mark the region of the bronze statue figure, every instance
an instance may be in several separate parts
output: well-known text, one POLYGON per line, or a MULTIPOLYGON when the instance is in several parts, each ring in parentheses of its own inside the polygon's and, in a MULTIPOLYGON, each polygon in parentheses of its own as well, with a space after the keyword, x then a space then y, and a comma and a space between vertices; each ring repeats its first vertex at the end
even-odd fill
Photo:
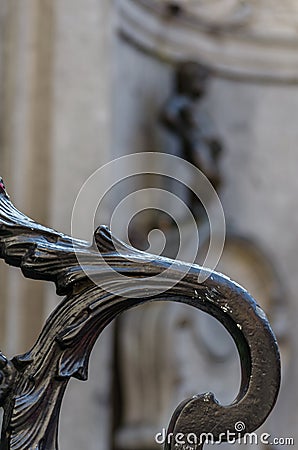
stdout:
POLYGON ((212 121, 205 115, 198 116, 198 106, 203 99, 206 93, 210 73, 208 69, 197 62, 187 61, 178 64, 175 75, 175 85, 173 93, 166 103, 161 113, 161 123, 180 140, 180 156, 194 165, 204 173, 217 191, 220 186, 222 181, 219 167, 219 158, 222 152, 222 144, 216 135, 212 125, 212 121))

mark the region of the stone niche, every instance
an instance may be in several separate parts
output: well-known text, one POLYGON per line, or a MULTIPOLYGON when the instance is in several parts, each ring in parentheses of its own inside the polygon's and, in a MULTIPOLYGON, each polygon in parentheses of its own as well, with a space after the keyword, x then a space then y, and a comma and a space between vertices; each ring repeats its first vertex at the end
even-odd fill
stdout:
MULTIPOLYGON (((283 3, 272 0, 262 2, 233 0, 189 1, 119 0, 118 5, 118 40, 116 44, 116 89, 113 102, 114 118, 117 128, 112 145, 114 155, 142 151, 171 151, 178 144, 158 126, 158 116, 161 106, 170 95, 175 66, 178 61, 193 60, 207 65, 213 71, 204 106, 212 118, 224 143, 224 151, 221 165, 224 181, 220 194, 227 220, 227 240, 222 257, 217 268, 247 288, 264 308, 269 317, 281 348, 283 371, 283 382, 278 405, 262 430, 274 436, 296 437, 297 397, 295 388, 298 366, 291 343, 298 338, 297 327, 291 327, 291 317, 297 317, 298 309, 296 300, 298 285, 296 270, 298 263, 296 199, 298 184, 296 173, 298 132, 295 118, 298 112, 297 2, 289 0, 283 3), (126 80, 124 90, 121 80, 126 80)), ((123 316, 117 324, 117 383, 122 404, 115 421, 115 448, 124 450, 160 448, 154 442, 154 435, 166 426, 175 406, 189 395, 210 390, 224 403, 232 400, 237 393, 240 378, 238 357, 233 343, 222 328, 213 319, 180 306, 162 304, 142 307, 123 316)), ((188 261, 190 250, 186 247, 181 258, 188 261)), ((201 252, 205 251, 203 238, 201 252)), ((197 262, 202 260, 200 253, 197 262)))
MULTIPOLYGON (((276 436, 297 436, 298 370, 297 346, 291 349, 287 343, 298 341, 297 315, 298 267, 297 213, 298 69, 297 2, 288 0, 239 1, 235 0, 168 1, 138 0, 67 0, 59 2, 25 0, 21 2, 2 0, 0 6, 0 110, 1 172, 17 205, 34 219, 69 233, 72 206, 78 190, 95 168, 115 157, 142 151, 158 151, 177 145, 156 123, 161 106, 171 93, 175 62, 187 59, 201 61, 213 69, 213 74, 205 104, 225 144, 222 169, 225 180, 221 196, 231 232, 219 268, 250 289, 268 313, 281 344, 283 363, 283 384, 279 402, 264 430, 276 436), (117 21, 117 37, 112 26, 117 21)), ((113 345, 113 328, 109 329, 94 351, 89 384, 72 382, 63 408, 60 438, 62 449, 145 449, 154 446, 154 433, 166 425, 174 407, 188 394, 213 390, 224 403, 236 394, 239 382, 239 367, 233 343, 215 322, 186 308, 161 304, 150 309, 146 307, 128 313, 117 323, 117 375, 115 383, 123 401, 113 409, 115 442, 111 442, 111 392, 113 345)), ((57 301, 54 291, 36 282, 29 283, 15 270, 2 266, 0 275, 2 292, 0 333, 2 349, 10 355, 24 351, 32 344, 43 322, 57 301)), ((189 259, 186 246, 181 259, 189 259)))

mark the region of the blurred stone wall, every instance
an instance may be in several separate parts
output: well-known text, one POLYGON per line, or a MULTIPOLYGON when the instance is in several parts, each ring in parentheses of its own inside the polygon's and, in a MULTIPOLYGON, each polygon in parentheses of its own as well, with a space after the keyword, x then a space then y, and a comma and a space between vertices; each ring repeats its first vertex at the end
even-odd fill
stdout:
MULTIPOLYGON (((196 33, 171 20, 163 23, 160 31, 153 20, 131 0, 112 2, 108 0, 2 0, 0 4, 0 168, 11 196, 18 207, 36 220, 65 232, 70 232, 71 213, 78 190, 96 168, 113 158, 134 152, 167 150, 168 146, 175 145, 158 125, 157 117, 161 106, 171 92, 175 60, 190 58, 207 63, 215 70, 205 104, 225 144, 222 166, 224 181, 222 199, 228 222, 239 234, 249 237, 261 247, 278 272, 287 294, 280 306, 281 318, 285 312, 292 318, 280 335, 283 352, 283 386, 278 405, 268 426, 278 436, 297 436, 297 393, 295 386, 298 370, 295 348, 297 337, 297 275, 298 259, 296 199, 298 178, 296 174, 298 130, 296 124, 298 101, 297 30, 295 20, 296 2, 288 0, 283 6, 277 1, 266 2, 270 17, 266 17, 264 6, 253 9, 255 2, 219 1, 201 2, 203 10, 194 10, 208 24, 196 33), (211 31, 220 25, 223 29, 221 39, 211 31), (114 31, 116 16, 121 37, 114 31), (219 13, 212 22, 214 8, 219 13), (264 23, 271 27, 266 35, 264 23)), ((113 352, 113 329, 108 329, 98 343, 91 359, 90 379, 88 383, 71 382, 63 407, 60 440, 62 449, 110 449, 112 424, 111 395, 113 352)), ((41 282, 24 280, 18 270, 0 264, 1 299, 0 308, 0 330, 1 350, 10 356, 25 350, 33 343, 45 319, 57 302, 53 287, 41 282)), ((228 366, 202 364, 200 386, 195 383, 196 365, 190 362, 200 347, 190 346, 187 354, 189 334, 187 327, 174 328, 168 320, 169 334, 176 340, 184 381, 176 392, 171 385, 163 394, 169 411, 163 421, 171 416, 170 399, 176 406, 176 398, 192 389, 214 389, 226 396, 219 378, 229 377, 229 394, 235 390, 234 380, 238 380, 237 363, 228 366)), ((139 424, 139 435, 125 434, 126 417, 118 417, 114 445, 124 448, 131 436, 137 449, 151 438, 151 418, 139 424)), ((142 349, 137 354, 127 353, 143 368, 142 349)), ((238 275, 235 264, 229 259, 229 276, 238 275)), ((158 392, 154 383, 148 389, 154 410, 154 393, 158 392)), ((188 313, 178 311, 176 317, 189 319, 188 313)), ((125 381, 119 379, 118 384, 125 390, 125 381)), ((199 320, 198 325, 206 330, 206 323, 199 320)), ((134 395, 138 395, 138 386, 133 386, 134 395)), ((129 326, 135 322, 131 315, 129 326)), ((185 248, 184 259, 189 257, 185 248)))
MULTIPOLYGON (((1 174, 6 181, 9 192, 17 207, 36 220, 65 232, 70 232, 71 214, 75 199, 81 185, 92 172, 109 158, 110 118, 110 41, 111 32, 110 13, 112 6, 110 0, 53 0, 1 0, 0 7, 0 159, 1 174)), ((110 432, 110 379, 111 333, 108 329, 93 353, 89 384, 71 382, 63 407, 60 440, 62 449, 108 449, 110 432)), ((45 319, 58 300, 54 291, 54 287, 47 283, 24 280, 19 270, 1 265, 1 350, 10 356, 25 351, 35 340, 45 319)))
MULTIPOLYGON (((227 244, 218 267, 253 293, 268 314, 279 341, 282 357, 282 387, 277 406, 262 430, 278 437, 293 437, 297 443, 297 400, 295 386, 298 370, 295 353, 297 310, 297 277, 296 200, 298 188, 296 170, 298 136, 296 122, 298 107, 298 68, 295 49, 298 44, 298 36, 295 24, 297 3, 290 1, 282 5, 278 2, 208 1, 199 4, 176 2, 181 9, 172 14, 166 3, 146 1, 146 7, 133 0, 121 0, 119 8, 121 38, 118 42, 118 86, 124 78, 126 89, 119 89, 115 97, 116 107, 113 116, 117 125, 113 148, 121 149, 122 154, 133 151, 162 151, 174 153, 176 144, 161 127, 158 118, 162 107, 172 92, 175 66, 178 61, 193 60, 205 63, 214 70, 204 105, 224 143, 224 150, 221 165, 224 182, 220 193, 227 220, 227 244)), ((120 382, 126 402, 116 438, 116 449, 158 448, 152 441, 153 434, 166 426, 174 406, 188 395, 211 390, 224 402, 232 400, 237 388, 238 370, 233 349, 213 323, 198 317, 197 322, 191 313, 174 305, 151 305, 145 310, 128 313, 119 326, 120 366, 120 382), (156 341, 162 343, 166 340, 172 344, 155 355, 149 351, 156 341), (130 347, 133 340, 144 341, 137 349, 130 347), (141 371, 146 364, 149 375, 141 371), (225 355, 220 363, 216 358, 221 355, 225 355), (159 383, 160 372, 166 374, 159 383)), ((192 249, 185 247, 182 258, 188 260, 192 249)))

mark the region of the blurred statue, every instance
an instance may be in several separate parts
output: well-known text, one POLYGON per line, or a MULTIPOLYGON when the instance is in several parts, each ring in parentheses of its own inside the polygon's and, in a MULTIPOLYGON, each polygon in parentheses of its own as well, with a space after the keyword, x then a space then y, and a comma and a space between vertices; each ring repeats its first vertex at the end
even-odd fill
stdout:
POLYGON ((198 115, 198 105, 205 95, 210 74, 209 70, 200 64, 195 62, 183 62, 178 64, 176 71, 175 82, 175 90, 164 107, 161 113, 161 122, 173 133, 177 136, 181 143, 181 147, 180 156, 194 165, 205 174, 217 191, 221 184, 221 177, 219 167, 219 157, 222 151, 222 144, 214 132, 211 121, 206 114, 198 115))

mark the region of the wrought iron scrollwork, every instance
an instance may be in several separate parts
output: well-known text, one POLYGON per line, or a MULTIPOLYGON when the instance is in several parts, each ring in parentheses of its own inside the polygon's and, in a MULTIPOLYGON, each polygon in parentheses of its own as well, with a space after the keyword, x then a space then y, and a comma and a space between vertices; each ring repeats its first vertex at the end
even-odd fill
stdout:
MULTIPOLYGON (((88 362, 93 345, 104 328, 123 311, 149 301, 168 300, 187 304, 210 314, 219 320, 233 337, 239 352, 242 370, 242 378, 240 391, 235 401, 229 406, 221 406, 211 393, 196 396, 186 400, 175 410, 167 433, 203 433, 212 432, 215 437, 234 429, 235 423, 240 421, 246 424, 245 432, 252 432, 262 424, 275 404, 280 384, 280 364, 278 348, 272 331, 264 313, 248 293, 225 276, 194 265, 189 267, 187 273, 179 281, 179 263, 169 270, 169 260, 143 253, 115 239, 107 228, 101 226, 95 231, 93 244, 75 239, 36 223, 17 210, 11 202, 2 181, 0 187, 0 255, 8 264, 20 267, 25 277, 50 281, 55 283, 58 295, 65 296, 48 319, 35 344, 27 353, 15 357, 10 361, 2 354, 0 358, 0 399, 4 414, 0 450, 57 450, 59 413, 63 396, 70 377, 86 380, 88 376, 88 362), (164 287, 171 286, 162 293, 156 284, 146 285, 146 296, 144 296, 144 277, 148 278, 159 274, 158 282, 164 287), (116 273, 125 275, 125 282, 114 279, 106 266, 112 267, 116 273), (198 274, 206 272, 206 280, 198 284, 198 274), (87 275, 92 272, 92 279, 87 275)), ((165 449, 174 449, 174 443, 167 443, 165 449)))

